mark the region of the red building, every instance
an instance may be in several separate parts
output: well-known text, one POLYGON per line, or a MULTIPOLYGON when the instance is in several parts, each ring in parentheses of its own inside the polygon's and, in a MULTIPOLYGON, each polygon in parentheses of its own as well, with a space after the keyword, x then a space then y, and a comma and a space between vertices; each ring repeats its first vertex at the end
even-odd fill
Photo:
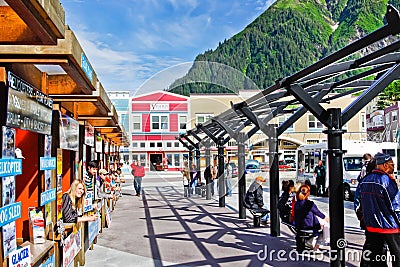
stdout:
POLYGON ((163 91, 159 91, 133 97, 131 103, 130 126, 130 131, 132 138, 130 153, 131 160, 140 160, 147 169, 154 170, 178 170, 182 165, 183 161, 188 155, 187 149, 176 139, 181 133, 185 133, 188 122, 188 97, 183 96, 163 91))

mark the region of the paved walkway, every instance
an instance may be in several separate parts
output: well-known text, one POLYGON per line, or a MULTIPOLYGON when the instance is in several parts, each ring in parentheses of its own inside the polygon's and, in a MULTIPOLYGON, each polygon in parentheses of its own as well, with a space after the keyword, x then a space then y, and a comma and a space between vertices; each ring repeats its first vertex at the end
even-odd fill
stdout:
MULTIPOLYGON (((182 182, 179 173, 164 173, 148 173, 143 181, 144 193, 141 197, 135 197, 132 182, 132 177, 125 175, 127 182, 123 190, 123 196, 118 202, 116 208, 112 214, 112 223, 110 228, 104 230, 98 237, 98 241, 93 250, 86 253, 86 267, 115 266, 289 266, 329 266, 329 252, 309 257, 298 255, 295 249, 294 235, 285 226, 281 225, 281 237, 271 237, 269 227, 252 228, 252 218, 238 219, 237 205, 237 193, 226 199, 226 208, 219 207, 217 199, 207 200, 203 197, 195 196, 191 198, 184 198, 182 182)), ((346 228, 346 235, 348 259, 346 266, 359 266, 359 262, 349 259, 359 255, 364 238, 362 232, 355 228, 346 228)))

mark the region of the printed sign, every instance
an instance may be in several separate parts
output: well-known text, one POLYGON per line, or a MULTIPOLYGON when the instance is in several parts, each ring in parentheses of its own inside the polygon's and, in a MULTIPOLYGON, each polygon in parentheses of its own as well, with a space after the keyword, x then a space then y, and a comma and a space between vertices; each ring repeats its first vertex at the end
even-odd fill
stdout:
POLYGON ((55 188, 46 191, 42 193, 41 194, 41 206, 46 205, 46 204, 55 200, 56 200, 56 190, 55 188))
POLYGON ((9 266, 12 267, 30 267, 31 265, 31 258, 30 247, 28 244, 28 246, 20 248, 21 249, 15 250, 9 254, 9 266))
POLYGON ((0 227, 16 220, 17 218, 18 220, 21 216, 21 202, 17 202, 0 208, 0 227))
POLYGON ((92 210, 93 210, 92 203, 93 205, 93 192, 91 191, 92 192, 87 192, 86 197, 85 195, 84 208, 84 213, 88 212, 92 210))
POLYGON ((0 159, 0 177, 11 176, 22 174, 22 159, 0 159))
POLYGON ((29 210, 30 226, 32 231, 31 234, 31 241, 35 244, 41 244, 45 242, 45 228, 44 230, 45 225, 44 216, 42 211, 41 208, 29 208, 29 210))
POLYGON ((85 144, 89 146, 94 147, 94 127, 87 122, 85 122, 85 141, 84 139, 85 144))
POLYGON ((13 251, 17 248, 16 235, 16 226, 15 221, 12 222, 3 226, 2 229, 2 234, 3 240, 2 238, 3 252, 4 258, 6 257, 13 251))
POLYGON ((168 111, 169 109, 169 104, 167 103, 153 103, 155 104, 150 104, 150 111, 168 111))
POLYGON ((56 157, 40 157, 40 170, 51 170, 56 169, 56 165, 57 161, 56 162, 56 157))
POLYGON ((53 100, 23 80, 12 73, 8 71, 8 95, 7 118, 6 125, 12 127, 18 128, 44 134, 51 135, 52 114, 53 100))
POLYGON ((68 150, 78 151, 79 149, 79 142, 78 138, 79 134, 79 125, 78 121, 75 120, 66 115, 62 114, 60 117, 60 148, 68 150))
POLYGON ((71 264, 81 248, 81 230, 79 230, 76 234, 72 233, 64 240, 63 253, 63 267, 67 267, 71 264))
POLYGON ((98 235, 99 231, 100 218, 99 216, 97 220, 92 222, 88 222, 88 234, 89 244, 92 244, 97 235, 98 235))
POLYGON ((54 267, 55 265, 55 258, 54 254, 52 255, 44 262, 40 265, 38 266, 41 267, 54 267))
POLYGON ((2 128, 2 158, 15 158, 15 130, 11 128, 4 126, 2 128))
POLYGON ((92 83, 93 81, 93 69, 84 53, 82 53, 81 56, 81 65, 82 69, 86 75, 90 80, 92 83))

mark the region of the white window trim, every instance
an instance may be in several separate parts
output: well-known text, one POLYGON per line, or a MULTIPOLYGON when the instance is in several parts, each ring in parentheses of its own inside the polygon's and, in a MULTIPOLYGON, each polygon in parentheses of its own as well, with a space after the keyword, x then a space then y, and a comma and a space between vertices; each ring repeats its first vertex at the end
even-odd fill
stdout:
POLYGON ((157 114, 151 114, 150 121, 150 127, 151 131, 164 132, 169 132, 170 126, 170 119, 169 114, 165 113, 159 113, 157 114), (167 121, 168 125, 167 129, 161 129, 161 118, 162 116, 166 116, 167 117, 167 121), (153 129, 153 117, 159 117, 160 121, 159 122, 160 129, 153 129))
POLYGON ((200 117, 204 117, 204 122, 201 122, 204 123, 207 121, 208 121, 208 119, 206 120, 205 116, 206 117, 209 116, 210 118, 214 117, 214 113, 197 113, 196 116, 196 124, 198 124, 199 123, 198 118, 200 117))
POLYGON ((179 115, 178 118, 178 130, 187 130, 188 128, 188 116, 186 115, 179 115), (186 128, 184 129, 182 129, 180 123, 181 125, 181 118, 185 118, 185 124, 186 128))
POLYGON ((132 128, 132 132, 142 132, 142 116, 140 115, 132 115, 132 124, 131 122, 132 128), (134 129, 134 126, 133 126, 135 122, 134 122, 133 118, 135 117, 139 117, 139 121, 140 129, 134 129))
POLYGON ((312 127, 311 129, 310 124, 310 116, 312 116, 316 119, 314 121, 317 127, 319 121, 318 120, 313 114, 308 114, 307 117, 307 123, 308 131, 311 132, 322 132, 323 130, 323 124, 321 128, 316 127, 312 127))

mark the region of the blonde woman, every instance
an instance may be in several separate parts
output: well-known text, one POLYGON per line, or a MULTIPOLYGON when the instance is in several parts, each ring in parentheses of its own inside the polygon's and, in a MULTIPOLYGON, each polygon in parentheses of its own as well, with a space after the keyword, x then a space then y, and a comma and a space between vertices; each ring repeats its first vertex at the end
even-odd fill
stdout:
POLYGON ((183 164, 184 167, 183 167, 182 171, 183 177, 184 193, 184 197, 190 197, 190 190, 189 186, 190 180, 190 171, 187 160, 183 164))
POLYGON ((94 214, 90 215, 83 215, 82 217, 82 213, 84 202, 84 197, 86 194, 86 188, 83 181, 79 180, 74 180, 70 188, 67 192, 63 194, 62 199, 62 217, 64 223, 75 223, 87 221, 94 221, 97 219, 97 215, 94 214))

